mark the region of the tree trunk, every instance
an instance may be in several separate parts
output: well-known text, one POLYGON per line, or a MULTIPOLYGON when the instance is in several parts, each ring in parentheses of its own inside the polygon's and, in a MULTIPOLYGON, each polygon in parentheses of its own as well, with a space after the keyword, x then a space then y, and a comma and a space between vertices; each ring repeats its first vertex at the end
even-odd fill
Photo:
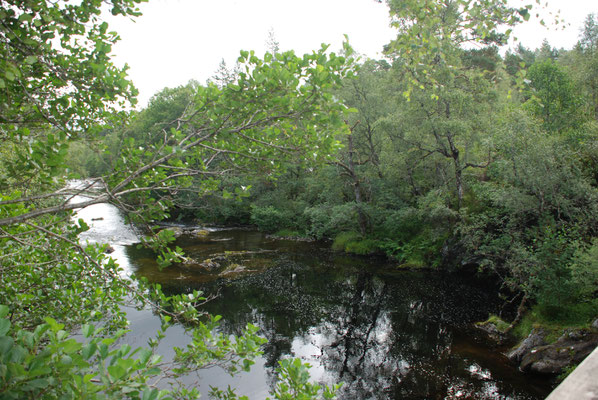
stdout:
POLYGON ((359 179, 355 171, 354 155, 353 142, 352 138, 353 134, 353 127, 348 137, 348 154, 349 152, 348 160, 349 172, 353 181, 352 183, 353 187, 356 206, 356 210, 358 215, 358 219, 359 227, 361 235, 365 235, 367 231, 367 218, 362 209, 361 188, 359 179))

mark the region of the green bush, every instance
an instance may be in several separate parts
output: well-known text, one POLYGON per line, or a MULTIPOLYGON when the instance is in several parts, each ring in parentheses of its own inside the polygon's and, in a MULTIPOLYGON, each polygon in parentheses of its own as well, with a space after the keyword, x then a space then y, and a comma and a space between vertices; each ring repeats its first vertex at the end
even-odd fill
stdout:
POLYGON ((318 206, 306 208, 304 213, 309 222, 309 234, 317 239, 333 237, 341 232, 350 231, 357 231, 358 225, 355 208, 355 203, 344 203, 346 204, 332 206, 328 204, 323 204, 318 206))
POLYGON ((562 313, 558 314, 556 319, 554 314, 547 315, 541 305, 536 304, 528 311, 512 331, 514 336, 521 340, 525 339, 529 335, 533 328, 542 328, 546 333, 546 341, 551 342, 555 341, 567 330, 588 328, 595 319, 598 314, 598 299, 593 302, 578 304, 571 304, 562 308, 562 313))
POLYGON ((352 231, 347 232, 343 232, 339 234, 335 237, 332 245, 332 249, 336 251, 345 251, 348 244, 352 242, 356 242, 357 241, 362 240, 362 236, 358 232, 352 231))
POLYGON ((586 246, 582 245, 576 248, 571 266, 572 282, 579 294, 581 301, 593 300, 598 292, 598 238, 594 238, 591 244, 586 246))
POLYGON ((418 209, 411 207, 407 207, 394 211, 388 215, 383 225, 383 231, 386 236, 395 240, 406 242, 419 233, 422 228, 423 223, 420 212, 418 209))
POLYGON ((344 252, 360 255, 369 255, 379 253, 381 250, 379 241, 369 238, 364 238, 358 233, 354 231, 347 232, 343 232, 337 235, 334 240, 331 248, 336 251, 346 251, 344 252))
POLYGON ((346 252, 361 255, 370 255, 378 253, 380 250, 378 241, 371 239, 363 239, 365 240, 353 241, 346 244, 345 250, 346 252))
POLYGON ((259 230, 270 233, 274 233, 282 228, 288 228, 292 227, 292 216, 288 213, 279 210, 272 206, 259 207, 255 205, 251 205, 251 218, 250 216, 251 223, 257 226, 259 230))

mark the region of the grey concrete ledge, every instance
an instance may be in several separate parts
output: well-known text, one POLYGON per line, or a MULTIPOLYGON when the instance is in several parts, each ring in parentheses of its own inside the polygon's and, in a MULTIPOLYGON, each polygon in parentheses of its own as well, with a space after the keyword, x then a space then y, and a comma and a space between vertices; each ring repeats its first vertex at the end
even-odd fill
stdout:
POLYGON ((598 400, 598 346, 547 398, 546 400, 598 400))

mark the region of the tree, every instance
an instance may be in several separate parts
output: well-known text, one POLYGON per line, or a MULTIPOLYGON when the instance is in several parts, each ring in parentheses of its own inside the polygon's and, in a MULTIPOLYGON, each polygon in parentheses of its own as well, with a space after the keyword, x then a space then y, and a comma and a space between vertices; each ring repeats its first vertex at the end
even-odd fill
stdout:
POLYGON ((506 110, 499 121, 500 127, 496 136, 496 158, 489 167, 487 180, 475 184, 473 189, 478 203, 478 211, 470 214, 459 226, 460 236, 467 249, 478 257, 482 266, 491 268, 501 274, 510 287, 525 293, 527 299, 532 299, 543 307, 565 309, 578 301, 578 287, 573 286, 571 280, 572 257, 578 247, 596 235, 598 216, 595 198, 598 193, 585 176, 575 155, 580 149, 571 146, 560 135, 549 135, 523 110, 512 107, 506 110))
POLYGON ((596 14, 589 14, 586 18, 580 39, 573 53, 575 54, 573 69, 577 75, 576 80, 580 89, 585 96, 589 105, 590 113, 595 119, 598 118, 598 22, 596 14))
POLYGON ((480 2, 469 0, 429 1, 424 4, 416 0, 402 1, 389 0, 393 26, 398 28, 398 37, 387 46, 387 53, 393 56, 409 76, 404 96, 411 101, 412 92, 416 94, 417 106, 410 106, 411 110, 422 115, 421 120, 426 122, 425 126, 432 143, 409 140, 410 146, 420 152, 422 158, 437 153, 453 161, 455 187, 457 196, 457 209, 461 206, 464 194, 463 171, 467 168, 486 165, 474 163, 466 159, 468 152, 461 143, 473 144, 471 135, 484 129, 479 123, 483 121, 474 117, 480 113, 474 108, 487 102, 482 98, 490 95, 484 75, 489 72, 486 68, 469 68, 474 66, 462 48, 466 44, 475 43, 482 48, 504 43, 511 33, 511 27, 529 17, 530 5, 520 9, 509 7, 506 1, 492 2, 480 2), (504 33, 500 30, 505 24, 507 28, 504 33), (465 141, 458 143, 460 137, 465 141))
POLYGON ((528 67, 534 63, 536 58, 534 51, 528 49, 520 43, 519 43, 515 51, 508 50, 506 54, 504 60, 506 70, 511 76, 515 77, 519 71, 528 67))
POLYGON ((462 62, 459 50, 465 45, 474 43, 481 47, 504 43, 509 38, 513 26, 521 22, 521 18, 528 20, 532 6, 528 5, 519 9, 508 6, 506 0, 493 1, 455 0, 435 0, 423 2, 419 0, 388 0, 391 17, 391 25, 398 29, 398 36, 386 48, 388 54, 403 63, 403 67, 410 75, 410 84, 404 94, 408 97, 412 89, 422 86, 429 86, 437 89, 441 83, 437 82, 432 72, 436 68, 460 66, 462 62), (500 31, 506 26, 505 32, 500 31))
POLYGON ((581 31, 581 37, 578 45, 586 52, 593 54, 598 50, 598 23, 596 19, 598 17, 593 13, 591 13, 586 16, 583 29, 581 31))
POLYGON ((536 50, 536 61, 546 61, 548 60, 554 62, 559 58, 559 53, 558 49, 552 47, 546 39, 544 39, 540 48, 536 50))
POLYGON ((528 99, 526 106, 532 113, 543 121, 543 125, 547 132, 552 133, 565 132, 579 126, 582 120, 579 110, 580 100, 572 81, 564 69, 550 59, 535 62, 529 69, 527 75, 530 82, 527 94, 528 99))
MULTIPOLYGON (((0 15, 2 26, 0 43, 2 55, 0 63, 0 121, 3 127, 3 136, 30 134, 31 125, 50 125, 70 133, 74 131, 88 129, 97 121, 113 113, 117 106, 134 99, 135 91, 131 83, 125 79, 126 68, 122 69, 117 68, 109 62, 109 54, 112 46, 118 39, 117 33, 108 31, 108 24, 100 21, 101 1, 84 1, 79 4, 62 4, 38 0, 25 3, 11 0, 2 0, 0 15)), ((111 2, 110 10, 113 15, 136 16, 140 14, 137 5, 144 0, 116 0, 111 2)))
MULTIPOLYGON (((218 363, 232 372, 249 368, 262 342, 250 325, 244 334, 232 339, 213 332, 218 318, 205 321, 199 307, 205 301, 198 292, 166 297, 159 287, 120 276, 118 266, 104 253, 105 247, 78 243, 77 235, 87 228, 82 221, 72 222, 72 210, 102 202, 111 202, 127 213, 132 222, 147 223, 165 218, 176 192, 209 193, 217 188, 219 176, 252 168, 272 177, 285 168, 285 161, 305 155, 305 164, 326 159, 337 146, 335 135, 343 131, 344 106, 334 100, 332 92, 342 77, 351 75, 351 61, 322 49, 302 57, 289 52, 259 58, 252 52, 242 52, 239 60, 243 67, 235 81, 221 87, 193 85, 183 91, 164 92, 151 103, 153 108, 161 108, 161 97, 178 96, 189 103, 178 110, 164 109, 171 123, 153 131, 142 118, 136 130, 148 129, 152 136, 125 139, 115 169, 81 187, 67 186, 68 168, 64 162, 70 143, 126 122, 127 115, 117 110, 128 99, 134 100, 135 91, 122 71, 110 64, 109 51, 117 37, 100 18, 101 1, 84 1, 77 5, 40 1, 30 2, 2 1, 1 21, 0 120, 2 166, 0 200, 0 272, 3 284, 0 312, 0 391, 3 397, 21 398, 39 396, 162 398, 197 397, 197 390, 174 387, 172 392, 158 391, 156 381, 218 363), (188 348, 178 350, 174 363, 167 371, 160 368, 154 345, 148 349, 110 348, 111 342, 121 334, 127 320, 119 306, 129 301, 155 309, 163 318, 163 329, 156 334, 158 342, 168 326, 176 321, 183 323, 193 339, 188 348), (78 341, 68 335, 81 329, 85 338, 78 341), (70 201, 77 195, 87 196, 80 204, 70 201), (103 323, 100 331, 91 324, 103 323)), ((146 243, 158 251, 163 265, 176 261, 180 249, 168 247, 174 235, 166 230, 149 232, 154 239, 146 243)), ((113 0, 111 13, 138 16, 137 0, 113 0)), ((304 368, 292 363, 282 367, 287 373, 304 368)))

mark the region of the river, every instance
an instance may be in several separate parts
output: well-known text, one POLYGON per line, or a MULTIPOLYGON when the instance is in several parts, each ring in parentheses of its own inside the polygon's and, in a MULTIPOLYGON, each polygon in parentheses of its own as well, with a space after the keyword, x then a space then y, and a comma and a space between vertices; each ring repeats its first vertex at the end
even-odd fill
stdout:
MULTIPOLYGON (((265 399, 275 379, 274 369, 281 358, 300 357, 312 365, 310 371, 314 380, 327 383, 344 382, 339 398, 346 399, 544 399, 553 386, 544 378, 521 373, 500 353, 506 349, 495 348, 472 326, 473 322, 483 320, 501 308, 494 283, 466 274, 451 274, 426 271, 402 271, 384 259, 353 257, 330 251, 326 244, 273 239, 257 231, 242 229, 206 229, 179 237, 177 242, 195 262, 159 270, 150 251, 137 248, 135 232, 124 223, 116 208, 105 203, 86 208, 77 214, 92 226, 82 240, 109 242, 115 250, 113 254, 127 275, 133 273, 160 284, 166 293, 180 293, 198 289, 208 295, 218 294, 217 298, 205 305, 205 311, 223 316, 220 330, 232 334, 239 333, 248 321, 260 327, 260 334, 269 340, 251 371, 232 378, 223 370, 213 368, 200 372, 194 380, 206 395, 210 386, 225 388, 230 385, 251 399, 265 399), (197 263, 211 260, 202 266, 197 263)), ((148 310, 127 309, 132 331, 124 340, 134 346, 143 346, 160 325, 159 319, 148 310)), ((172 346, 183 346, 188 341, 181 328, 176 326, 168 330, 168 336, 158 349, 167 358, 172 356, 172 346)))

